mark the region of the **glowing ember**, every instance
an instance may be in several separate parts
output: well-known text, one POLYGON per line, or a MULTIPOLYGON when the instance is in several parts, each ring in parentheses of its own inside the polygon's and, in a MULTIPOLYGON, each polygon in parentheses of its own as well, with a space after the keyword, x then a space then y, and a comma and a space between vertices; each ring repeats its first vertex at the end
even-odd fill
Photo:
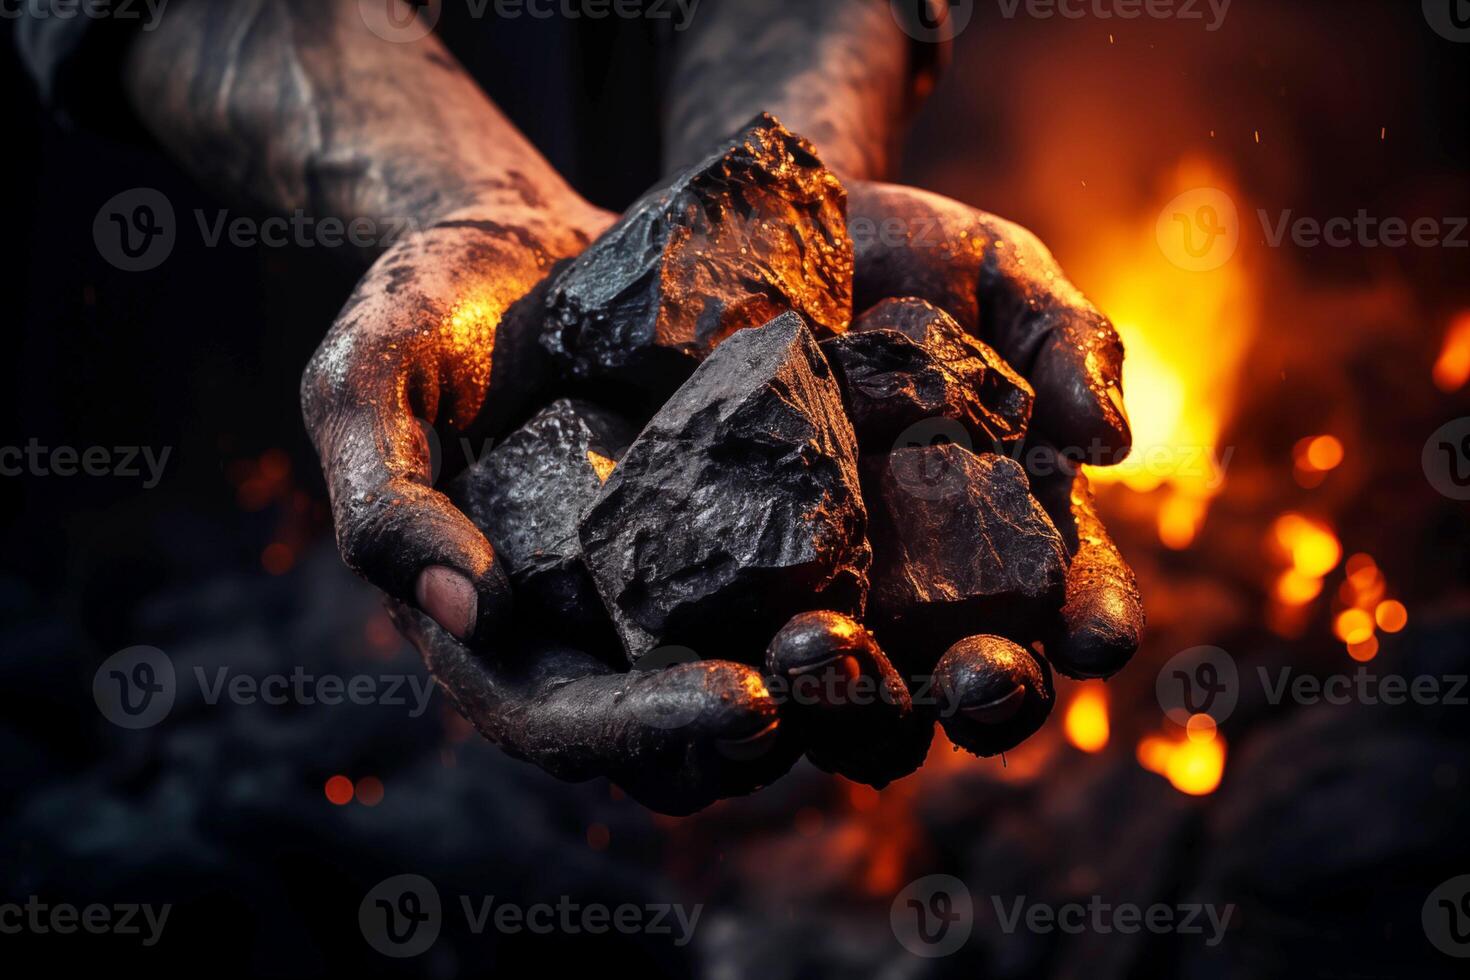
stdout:
POLYGON ((1100 685, 1090 684, 1081 688, 1068 706, 1064 720, 1064 730, 1071 744, 1085 752, 1093 753, 1100 752, 1108 744, 1110 733, 1107 698, 1104 690, 1100 685))
POLYGON ((1343 461, 1345 454, 1342 442, 1333 435, 1307 436, 1297 442, 1293 451, 1295 479, 1304 488, 1313 488, 1321 484, 1329 472, 1337 468, 1343 461))
POLYGON ((355 787, 355 795, 357 802, 365 806, 373 807, 381 803, 384 795, 384 788, 381 780, 373 776, 364 776, 357 781, 355 787))
POLYGON ((1374 635, 1374 623, 1372 618, 1365 610, 1350 608, 1338 613, 1334 621, 1334 631, 1336 636, 1346 644, 1362 644, 1374 635))
POLYGON ((1276 544, 1287 555, 1295 570, 1301 575, 1320 579, 1336 567, 1341 558, 1341 547, 1335 535, 1325 523, 1290 511, 1278 518, 1273 524, 1272 535, 1276 544))
POLYGON ((347 777, 339 774, 329 778, 324 785, 324 791, 327 799, 334 805, 343 806, 352 800, 354 792, 353 782, 347 777))
POLYGON ((1458 391, 1470 378, 1470 310, 1457 315, 1447 331, 1440 354, 1433 368, 1432 376, 1437 387, 1446 392, 1458 391))
POLYGON ((1137 749, 1137 759, 1144 768, 1165 777, 1176 790, 1191 795, 1207 795, 1217 788, 1223 776, 1226 754, 1225 742, 1215 728, 1212 720, 1196 723, 1195 719, 1209 716, 1192 716, 1187 736, 1182 739, 1159 735, 1148 736, 1141 740, 1137 749))
POLYGON ((1375 610, 1374 617, 1378 627, 1387 633, 1397 633, 1407 625, 1407 611, 1403 604, 1395 600, 1388 600, 1378 604, 1375 610))

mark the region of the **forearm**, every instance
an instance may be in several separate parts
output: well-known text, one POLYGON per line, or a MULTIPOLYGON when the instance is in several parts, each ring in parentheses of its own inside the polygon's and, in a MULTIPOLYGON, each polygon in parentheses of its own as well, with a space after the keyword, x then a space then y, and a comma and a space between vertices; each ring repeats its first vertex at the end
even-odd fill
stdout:
POLYGON ((354 0, 314 0, 305 4, 274 0, 175 0, 155 31, 139 34, 128 53, 125 72, 128 96, 147 128, 199 179, 218 192, 270 210, 377 222, 377 227, 427 226, 448 213, 474 209, 551 245, 569 227, 577 227, 591 210, 489 101, 433 35, 412 42, 390 43, 369 31, 354 0))
POLYGON ((916 97, 915 45, 894 20, 887 0, 703 0, 687 34, 678 38, 665 127, 665 169, 689 165, 760 110, 770 111, 793 131, 813 141, 825 164, 845 179, 879 179, 889 174, 895 163, 903 121, 916 97))

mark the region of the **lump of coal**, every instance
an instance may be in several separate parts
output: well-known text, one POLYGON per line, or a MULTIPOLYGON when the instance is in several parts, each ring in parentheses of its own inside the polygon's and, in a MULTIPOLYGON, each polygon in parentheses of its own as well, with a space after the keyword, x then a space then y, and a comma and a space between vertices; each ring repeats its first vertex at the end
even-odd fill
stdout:
POLYGON ((717 655, 752 661, 759 658, 771 636, 796 612, 819 606, 860 615, 871 556, 865 536, 866 516, 857 475, 855 439, 829 366, 800 316, 787 312, 764 326, 740 331, 719 347, 653 418, 627 451, 579 527, 586 563, 633 662, 659 644, 684 644, 706 657, 717 655))
POLYGON ((966 333, 947 313, 919 298, 883 300, 855 321, 851 333, 823 342, 823 348, 841 380, 848 410, 864 452, 887 451, 911 425, 935 419, 951 419, 963 425, 977 451, 1004 451, 1024 437, 1033 402, 1033 389, 993 349, 966 333))
POLYGON ((852 246, 845 224, 846 193, 836 177, 821 164, 811 145, 764 112, 704 160, 648 192, 555 279, 550 288, 543 344, 576 379, 617 381, 663 397, 672 391, 718 343, 740 328, 759 326, 788 309, 800 312, 820 337, 843 332, 851 315, 852 246))
POLYGON ((1012 459, 991 454, 978 456, 957 445, 905 448, 864 461, 874 556, 872 611, 889 653, 930 665, 947 644, 976 633, 994 633, 1027 643, 1044 616, 1054 614, 1060 602, 1067 559, 1061 537, 1042 507, 1032 498, 1024 470, 1012 459))
POLYGON ((605 620, 605 612, 582 562, 576 524, 595 499, 636 430, 621 417, 582 400, 556 400, 501 442, 450 485, 449 497, 484 531, 511 578, 517 601, 527 600, 535 610, 554 614, 570 625, 582 625, 605 620))

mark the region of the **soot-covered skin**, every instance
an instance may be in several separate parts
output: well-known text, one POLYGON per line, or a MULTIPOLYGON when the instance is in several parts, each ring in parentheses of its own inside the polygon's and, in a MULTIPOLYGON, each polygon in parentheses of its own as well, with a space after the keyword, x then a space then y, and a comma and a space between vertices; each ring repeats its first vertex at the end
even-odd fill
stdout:
POLYGON ((870 620, 892 654, 899 656, 905 668, 931 666, 943 648, 961 637, 983 631, 1029 640, 1061 606, 1066 560, 1062 539, 1046 513, 1031 495, 1024 470, 1012 459, 991 454, 977 455, 955 444, 897 449, 888 455, 863 460, 874 557, 870 620))
POLYGON ((1038 731, 1050 713, 1056 698, 1048 665, 1012 641, 997 636, 979 635, 961 639, 945 651, 934 671, 934 686, 945 709, 940 714, 941 725, 952 742, 982 758, 1010 750, 1038 731))
POLYGON ((1044 636, 1047 657, 1059 672, 1077 679, 1109 677, 1122 669, 1137 650, 1147 620, 1135 576, 1099 518, 1089 481, 1083 472, 1049 450, 1050 465, 1038 466, 1038 474, 1031 477, 1032 491, 1055 523, 1071 556, 1061 613, 1044 636))
POLYGON ((588 567, 633 662, 658 644, 683 643, 706 655, 749 656, 795 613, 816 606, 862 614, 871 554, 865 535, 867 520, 856 467, 856 443, 829 366, 799 315, 787 312, 764 326, 740 331, 720 346, 652 419, 627 451, 580 525, 580 540, 588 567))
POLYGON ((1096 465, 1121 460, 1132 443, 1121 391, 1122 344, 1111 322, 1069 281, 1046 246, 1031 231, 995 215, 921 189, 877 182, 849 181, 849 217, 853 227, 898 227, 906 230, 899 240, 886 235, 865 235, 856 239, 854 293, 856 308, 864 309, 888 297, 914 296, 928 300, 954 317, 960 326, 993 346, 1031 385, 1036 394, 1032 424, 1058 445, 1075 449, 1096 465))
POLYGON ((740 328, 759 326, 788 309, 798 311, 820 337, 844 332, 851 316, 852 246, 845 228, 846 191, 805 140, 787 131, 775 118, 762 112, 708 157, 648 192, 558 276, 549 291, 543 344, 573 378, 624 384, 656 399, 670 394, 719 343, 740 328))
POLYGON ((575 647, 542 638, 508 637, 496 657, 485 657, 465 647, 421 612, 400 602, 389 607, 397 626, 419 650, 434 677, 459 710, 485 736, 510 755, 529 762, 562 780, 577 781, 608 777, 646 807, 682 816, 723 798, 750 793, 783 775, 800 755, 799 742, 780 720, 779 707, 755 668, 734 662, 693 659, 652 670, 619 671, 575 647))
POLYGON ((933 716, 915 709, 908 688, 868 630, 848 616, 825 610, 797 614, 778 632, 767 649, 765 664, 767 675, 780 679, 789 709, 785 712, 805 742, 808 758, 819 768, 879 788, 921 766, 933 737, 933 716))
POLYGON ((544 408, 458 477, 448 490, 448 497, 484 531, 509 574, 519 618, 532 617, 545 628, 562 635, 606 626, 606 613, 583 563, 576 528, 637 431, 632 424, 617 414, 582 400, 560 399, 544 408))
POLYGON ((822 342, 842 384, 848 410, 864 453, 887 451, 910 426, 937 418, 951 419, 963 425, 976 449, 1004 452, 1024 437, 1034 398, 1030 386, 994 350, 965 332, 949 315, 921 298, 886 299, 860 316, 848 334, 822 342))

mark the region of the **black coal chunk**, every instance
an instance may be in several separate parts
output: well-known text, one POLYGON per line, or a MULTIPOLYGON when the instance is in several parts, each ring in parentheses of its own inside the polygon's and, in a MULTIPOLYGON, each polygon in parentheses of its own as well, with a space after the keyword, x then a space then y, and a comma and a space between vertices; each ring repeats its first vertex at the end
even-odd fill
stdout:
POLYGON ((763 326, 737 332, 711 355, 655 416, 629 448, 580 526, 581 543, 588 567, 633 662, 660 644, 685 644, 700 654, 757 662, 771 636, 797 611, 818 608, 861 614, 871 557, 856 465, 856 443, 829 366, 800 316, 788 312, 763 326))
POLYGON ((946 646, 965 636, 990 632, 1028 643, 1044 620, 1060 607, 1067 558, 1062 539, 1044 510, 1031 496, 1025 472, 1014 460, 993 454, 977 455, 953 444, 899 449, 864 461, 874 556, 872 614, 886 649, 909 664, 931 665, 946 646))
POLYGON ((511 577, 518 609, 524 604, 536 613, 550 613, 547 625, 583 627, 606 620, 605 612, 583 564, 577 534, 578 521, 595 500, 622 453, 637 431, 620 416, 582 400, 562 399, 552 403, 511 434, 451 484, 448 496, 485 532, 511 577))
POLYGON ((1032 388, 989 346, 969 335, 946 313, 921 298, 886 299, 863 314, 846 335, 824 341, 823 348, 839 375, 850 416, 864 452, 887 451, 912 427, 948 418, 962 424, 975 451, 1006 451, 1024 436, 1034 400, 1032 388))
POLYGON ((662 398, 674 390, 715 346, 738 329, 759 326, 788 309, 800 312, 820 337, 843 332, 851 315, 852 245, 845 226, 846 191, 805 140, 789 132, 772 116, 762 113, 704 160, 649 191, 555 279, 549 292, 543 344, 575 379, 620 382, 662 398))

